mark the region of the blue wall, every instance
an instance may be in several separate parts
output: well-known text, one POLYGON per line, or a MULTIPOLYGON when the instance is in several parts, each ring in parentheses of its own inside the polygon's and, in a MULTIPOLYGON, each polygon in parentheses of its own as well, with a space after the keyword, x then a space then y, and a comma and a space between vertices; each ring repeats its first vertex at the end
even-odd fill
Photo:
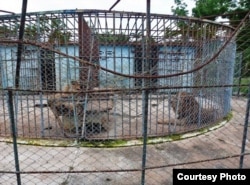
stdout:
MULTIPOLYGON (((195 60, 195 48, 193 47, 173 46, 171 47, 162 47, 160 48, 158 65, 158 73, 159 75, 163 75, 174 74, 191 70, 193 67, 195 60)), ((193 75, 194 74, 190 73, 188 74, 166 78, 162 78, 158 79, 158 85, 161 86, 192 86, 193 84, 193 75)), ((167 90, 161 90, 164 91, 169 91, 167 90)))
MULTIPOLYGON (((40 68, 37 57, 39 52, 37 48, 31 46, 27 46, 24 51, 22 57, 22 61, 20 69, 20 88, 25 89, 35 89, 39 88, 40 79, 40 75, 39 74, 40 68)), ((0 59, 1 79, 1 83, 4 88, 9 87, 13 87, 14 85, 16 69, 17 51, 17 47, 9 46, 0 46, 0 59)))
MULTIPOLYGON (((188 71, 188 70, 192 69, 195 61, 195 47, 171 46, 161 46, 159 50, 158 64, 154 70, 157 70, 157 75, 165 75, 188 71)), ((99 49, 99 55, 100 57, 99 62, 102 67, 119 73, 132 75, 136 72, 134 61, 134 46, 123 46, 115 45, 117 46, 102 45, 99 49)), ((39 90, 41 87, 41 67, 40 52, 39 48, 28 46, 23 54, 23 61, 21 67, 21 88, 26 89, 35 89, 39 90)), ((79 80, 79 62, 73 59, 57 54, 55 54, 55 63, 56 89, 60 90, 64 85, 68 84, 72 80, 79 80)), ((0 46, 0 63, 2 86, 5 88, 14 86, 14 79, 16 63, 16 47, 8 45, 6 46, 0 46)), ((113 87, 134 88, 134 79, 112 74, 101 69, 99 73, 100 87, 113 87)), ((220 74, 217 82, 224 83, 227 79, 230 84, 232 75, 234 60, 232 49, 234 49, 235 45, 233 46, 229 46, 229 52, 223 53, 218 57, 218 61, 227 60, 226 64, 230 65, 227 73, 221 73, 222 67, 225 67, 225 62, 221 65, 216 66, 216 73, 220 74)), ((193 86, 193 73, 169 78, 161 78, 157 80, 157 86, 193 86)), ((79 50, 78 46, 70 45, 71 46, 55 48, 59 51, 72 56, 79 56, 79 50)), ((220 43, 216 42, 204 46, 204 52, 202 55, 202 60, 206 61, 215 51, 216 49, 211 50, 211 45, 220 45, 220 43)))
MULTIPOLYGON (((134 55, 132 52, 132 47, 126 46, 101 46, 100 49, 100 60, 99 60, 101 67, 107 68, 108 69, 119 73, 133 75, 134 73, 134 55)), ((100 84, 101 87, 119 87, 130 88, 134 87, 134 81, 132 78, 128 78, 117 75, 112 74, 103 70, 101 70, 99 74, 100 84)))

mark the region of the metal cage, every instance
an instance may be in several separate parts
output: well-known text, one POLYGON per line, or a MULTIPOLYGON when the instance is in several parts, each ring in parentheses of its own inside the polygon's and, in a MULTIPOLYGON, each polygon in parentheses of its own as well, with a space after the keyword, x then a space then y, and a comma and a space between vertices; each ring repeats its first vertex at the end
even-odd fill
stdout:
POLYGON ((17 39, 21 15, 0 15, 0 72, 1 76, 0 121, 0 136, 7 136, 11 135, 9 122, 11 118, 8 108, 7 91, 13 91, 14 109, 14 117, 18 136, 26 138, 54 138, 69 137, 93 140, 98 139, 108 139, 141 138, 145 133, 150 137, 178 134, 195 130, 219 123, 231 110, 230 102, 232 94, 232 88, 236 48, 233 36, 234 29, 227 25, 200 19, 155 14, 147 15, 143 13, 94 10, 64 10, 58 11, 26 13, 24 38, 22 42, 17 39), (22 54, 20 66, 17 65, 17 50, 20 43, 22 47, 22 54), (146 20, 150 20, 150 25, 146 24, 146 20))

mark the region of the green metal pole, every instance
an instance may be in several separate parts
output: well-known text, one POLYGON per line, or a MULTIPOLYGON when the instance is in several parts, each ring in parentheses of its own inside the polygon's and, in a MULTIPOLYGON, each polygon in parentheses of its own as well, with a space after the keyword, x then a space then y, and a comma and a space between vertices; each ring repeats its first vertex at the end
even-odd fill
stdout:
POLYGON ((249 84, 248 93, 248 98, 246 112, 245 118, 244 129, 243 134, 242 145, 241 149, 240 164, 240 169, 242 169, 243 168, 244 156, 246 143, 247 137, 248 128, 249 124, 249 119, 250 103, 250 86, 249 84))
MULTIPOLYGON (((142 114, 143 120, 143 142, 142 161, 142 170, 141 181, 141 185, 144 185, 145 183, 146 162, 147 156, 146 157, 147 150, 147 141, 148 123, 148 107, 149 95, 149 91, 147 88, 150 83, 148 82, 151 80, 147 79, 143 79, 143 86, 146 87, 146 90, 143 90, 142 94, 143 96, 143 110, 142 114)), ((149 68, 150 46, 150 4, 150 0, 147 0, 147 4, 146 21, 146 49, 145 47, 146 53, 144 51, 144 64, 143 62, 144 68, 144 73, 149 74, 149 68)))
POLYGON ((14 115, 13 98, 13 94, 12 90, 8 90, 8 108, 11 127, 12 136, 13 142, 13 146, 15 162, 16 174, 17 180, 17 184, 20 185, 21 185, 21 177, 19 171, 20 173, 19 164, 18 154, 17 143, 17 139, 15 122, 14 115))

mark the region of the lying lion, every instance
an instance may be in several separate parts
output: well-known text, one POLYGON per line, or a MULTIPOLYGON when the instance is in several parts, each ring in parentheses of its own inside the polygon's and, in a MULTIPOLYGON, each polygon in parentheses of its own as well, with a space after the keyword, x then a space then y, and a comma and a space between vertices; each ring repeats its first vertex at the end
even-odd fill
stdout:
POLYGON ((175 124, 179 125, 192 124, 198 124, 196 123, 205 124, 210 123, 215 121, 217 112, 216 109, 206 109, 201 107, 193 95, 186 92, 178 92, 173 98, 170 103, 174 111, 177 115, 177 119, 172 118, 167 120, 160 120, 159 119, 158 124, 175 124))

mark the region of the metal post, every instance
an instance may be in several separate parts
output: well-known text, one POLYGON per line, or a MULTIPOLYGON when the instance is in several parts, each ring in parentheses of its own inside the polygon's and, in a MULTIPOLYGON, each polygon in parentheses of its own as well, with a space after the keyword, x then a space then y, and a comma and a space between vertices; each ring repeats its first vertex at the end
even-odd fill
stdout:
MULTIPOLYGON (((17 57, 16 66, 15 83, 15 87, 18 88, 19 88, 20 76, 21 60, 22 56, 23 44, 20 42, 18 43, 17 52, 17 57)), ((23 40, 24 31, 25 27, 25 19, 27 7, 27 1, 29 0, 23 0, 22 9, 21 19, 19 31, 19 41, 21 41, 23 40)))
POLYGON ((242 145, 241 149, 240 164, 240 169, 244 168, 243 167, 244 155, 246 143, 247 137, 248 127, 249 119, 250 103, 250 85, 249 83, 248 94, 248 98, 246 112, 245 118, 244 129, 243 134, 242 145))
POLYGON ((17 184, 20 185, 21 185, 21 179, 20 174, 18 154, 17 143, 16 129, 14 115, 13 98, 13 94, 11 90, 8 90, 8 105, 9 115, 11 127, 12 136, 13 142, 13 146, 15 162, 16 174, 17 180, 17 184))
MULTIPOLYGON (((149 91, 150 90, 146 89, 142 92, 143 97, 142 102, 143 100, 143 113, 142 111, 143 119, 143 142, 142 161, 142 170, 141 181, 141 185, 144 185, 145 183, 145 175, 146 161, 147 143, 147 136, 148 126, 147 128, 148 120, 148 103, 149 91)), ((144 72, 145 74, 149 74, 149 68, 150 46, 150 4, 150 0, 147 0, 147 4, 146 21, 146 56, 144 53, 144 58, 145 56, 146 60, 144 60, 144 72)), ((149 86, 149 79, 143 79, 143 86, 147 88, 148 84, 149 86)))

